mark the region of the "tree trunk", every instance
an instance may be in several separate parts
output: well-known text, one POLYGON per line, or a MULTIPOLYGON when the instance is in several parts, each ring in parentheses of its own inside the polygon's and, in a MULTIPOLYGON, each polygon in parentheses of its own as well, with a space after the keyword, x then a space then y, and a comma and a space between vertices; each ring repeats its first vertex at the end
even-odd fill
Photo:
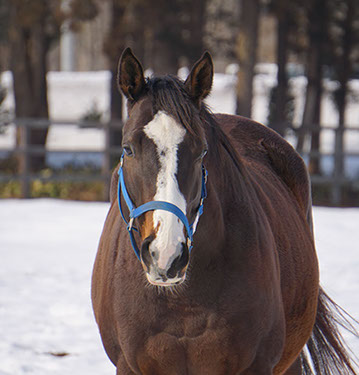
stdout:
MULTIPOLYGON (((110 120, 114 127, 110 127, 107 134, 108 138, 107 143, 107 147, 121 147, 122 139, 122 130, 121 123, 123 119, 123 99, 121 94, 119 91, 117 82, 118 74, 118 63, 120 55, 124 49, 127 38, 127 36, 123 26, 126 12, 127 3, 122 1, 112 0, 111 7, 111 24, 104 48, 108 61, 111 74, 110 89, 110 120)), ((119 160, 118 156, 112 156, 107 162, 104 168, 108 169, 113 167, 119 160)))
MULTIPOLYGON (((117 0, 112 0, 111 8, 111 25, 104 49, 107 56, 111 74, 110 91, 111 96, 110 101, 110 110, 111 120, 114 121, 122 120, 123 115, 122 106, 123 105, 122 96, 117 85, 118 65, 120 55, 124 49, 125 32, 121 26, 125 13, 126 7, 122 5, 122 2, 117 0)), ((117 141, 115 144, 119 144, 117 141)))
POLYGON ((311 129, 311 152, 316 153, 310 157, 309 166, 310 173, 315 174, 320 174, 320 160, 318 155, 320 148, 320 119, 322 92, 322 77, 323 57, 327 40, 328 25, 327 24, 327 5, 326 0, 316 0, 311 7, 308 13, 309 27, 308 33, 309 43, 309 47, 307 53, 306 69, 307 79, 307 85, 304 110, 303 115, 301 128, 298 134, 297 151, 302 153, 306 131, 304 129, 311 129))
MULTIPOLYGON (((113 147, 121 148, 122 140, 123 103, 122 95, 119 91, 117 81, 117 64, 116 64, 110 68, 111 75, 110 88, 110 117, 111 115, 110 121, 111 125, 109 129, 109 135, 108 146, 112 148, 113 147)), ((119 155, 115 155, 110 158, 109 168, 113 168, 117 164, 119 159, 119 155)))
POLYGON ((192 9, 189 14, 190 20, 190 40, 188 41, 191 45, 191 48, 189 52, 189 57, 191 64, 200 58, 200 54, 204 53, 204 43, 203 39, 205 22, 206 8, 206 0, 192 0, 192 9))
POLYGON ((154 47, 151 66, 156 74, 159 75, 171 74, 176 75, 179 67, 179 54, 182 48, 181 43, 182 45, 181 35, 182 25, 179 18, 179 0, 163 1, 154 2, 154 19, 162 20, 153 24, 153 37, 154 35, 153 47, 154 47), (164 18, 162 15, 163 13, 167 15, 164 18))
MULTIPOLYGON (((44 27, 40 24, 33 28, 32 43, 32 61, 33 83, 32 91, 34 96, 33 101, 34 106, 36 106, 35 111, 35 116, 44 119, 49 119, 48 107, 47 84, 47 64, 46 60, 49 47, 47 43, 44 27)), ((45 146, 48 132, 48 128, 43 129, 31 129, 30 134, 30 144, 37 145, 41 145, 45 146)), ((32 162, 33 168, 39 170, 45 166, 45 155, 34 155, 32 158, 32 162)))
MULTIPOLYGON (((11 19, 9 31, 10 59, 10 64, 13 75, 13 82, 15 102, 15 114, 17 118, 35 118, 48 119, 48 111, 47 88, 46 76, 47 70, 46 58, 49 47, 45 35, 44 24, 38 24, 30 29, 22 28, 17 20, 17 10, 16 5, 12 5, 10 16, 11 19)), ((41 145, 45 147, 48 129, 36 129, 30 127, 28 141, 31 145, 41 145)), ((29 160, 29 169, 36 172, 45 166, 45 154, 40 155, 30 155, 29 160)), ((18 132, 18 139, 22 135, 18 132)))
MULTIPOLYGON (((343 134, 344 132, 346 121, 347 94, 348 92, 348 84, 352 70, 351 56, 353 48, 353 31, 354 17, 355 11, 354 0, 346 0, 347 4, 347 8, 346 19, 343 23, 344 27, 342 49, 342 55, 340 60, 340 64, 338 64, 339 70, 338 75, 338 79, 340 86, 337 96, 337 102, 339 118, 339 122, 338 127, 343 134)), ((343 160, 341 159, 340 168, 343 172, 344 169, 343 160)))
POLYGON ((236 113, 246 117, 251 117, 252 109, 253 87, 254 69, 256 61, 258 37, 258 31, 259 9, 260 9, 259 0, 242 0, 241 14, 240 19, 240 30, 237 41, 236 52, 240 67, 238 75, 237 88, 237 104, 236 113))
POLYGON ((168 41, 164 40, 163 37, 164 31, 160 29, 155 33, 154 48, 152 59, 152 67, 156 75, 160 75, 171 74, 176 75, 179 67, 179 63, 177 54, 174 47, 169 45, 168 41))
POLYGON ((334 175, 338 181, 334 193, 334 203, 339 206, 342 202, 341 183, 340 181, 345 174, 344 161, 344 156, 345 152, 344 147, 344 134, 346 123, 346 109, 347 105, 348 83, 352 70, 351 56, 353 48, 353 41, 354 37, 353 33, 353 29, 355 10, 354 0, 346 0, 347 6, 345 22, 343 22, 343 33, 341 41, 342 48, 342 52, 337 64, 336 63, 338 80, 340 85, 336 95, 336 102, 338 110, 338 126, 336 134, 335 149, 335 154, 334 175))
MULTIPOLYGON (((315 96, 314 103, 315 103, 312 123, 313 127, 311 135, 311 142, 310 151, 315 154, 310 156, 308 168, 310 174, 321 174, 319 151, 320 153, 320 137, 321 109, 321 105, 323 90, 322 84, 321 80, 316 80, 314 88, 315 96)), ((317 76, 322 78, 322 65, 318 64, 317 76)))
MULTIPOLYGON (((152 46, 150 46, 150 52, 147 44, 146 46, 146 31, 149 19, 154 19, 152 15, 148 13, 152 11, 152 3, 147 3, 143 0, 139 0, 135 1, 131 0, 112 0, 113 5, 112 24, 111 29, 114 30, 113 34, 116 39, 110 40, 108 41, 114 46, 120 46, 120 52, 126 47, 133 48, 135 55, 140 61, 145 62, 144 66, 147 67, 145 57, 149 54, 151 55, 152 46)), ((117 53, 119 51, 117 47, 117 53)))
POLYGON ((288 88, 288 80, 286 70, 288 55, 288 50, 289 44, 288 40, 289 28, 289 16, 285 4, 280 4, 277 13, 278 18, 277 23, 277 64, 278 68, 277 77, 277 85, 274 97, 274 110, 273 123, 268 125, 273 129, 283 136, 288 125, 287 110, 288 88))

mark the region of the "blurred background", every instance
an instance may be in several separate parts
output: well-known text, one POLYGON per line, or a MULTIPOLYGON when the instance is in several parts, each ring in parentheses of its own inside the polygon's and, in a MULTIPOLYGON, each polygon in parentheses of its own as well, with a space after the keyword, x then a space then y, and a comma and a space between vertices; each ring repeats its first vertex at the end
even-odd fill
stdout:
MULTIPOLYGON (((130 46, 142 62, 147 75, 173 73, 185 79, 193 63, 208 49, 212 55, 215 65, 214 86, 207 103, 214 112, 226 112, 250 117, 270 127, 286 138, 304 158, 310 170, 313 188, 315 236, 321 271, 321 283, 330 296, 355 317, 359 318, 359 236, 358 232, 359 214, 359 204, 359 0, 0 0, 0 198, 61 198, 57 199, 0 199, 0 375, 114 374, 115 370, 104 352, 92 311, 90 299, 91 272, 102 227, 109 207, 108 198, 110 175, 121 154, 121 129, 126 116, 125 103, 117 90, 116 75, 118 60, 125 47, 130 46)), ((359 357, 359 339, 342 331, 353 352, 359 357)))
POLYGON ((213 111, 235 113, 260 121, 287 138, 307 162, 312 177, 314 202, 321 205, 342 206, 359 206, 359 2, 355 0, 113 0, 0 0, 0 197, 54 197, 84 200, 107 200, 109 175, 120 154, 122 120, 126 117, 122 98, 116 88, 116 74, 118 59, 125 47, 131 46, 149 75, 171 73, 186 79, 188 70, 207 48, 214 58, 216 72, 213 91, 208 103, 213 111))

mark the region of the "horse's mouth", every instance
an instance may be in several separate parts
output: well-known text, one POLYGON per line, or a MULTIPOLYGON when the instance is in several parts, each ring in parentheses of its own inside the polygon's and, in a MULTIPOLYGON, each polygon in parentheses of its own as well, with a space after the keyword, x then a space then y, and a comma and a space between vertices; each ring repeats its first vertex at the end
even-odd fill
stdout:
POLYGON ((149 283, 155 286, 166 287, 172 287, 181 284, 185 279, 185 275, 182 277, 177 277, 170 279, 168 279, 164 280, 163 278, 159 278, 153 279, 153 278, 150 274, 146 273, 146 276, 149 283))

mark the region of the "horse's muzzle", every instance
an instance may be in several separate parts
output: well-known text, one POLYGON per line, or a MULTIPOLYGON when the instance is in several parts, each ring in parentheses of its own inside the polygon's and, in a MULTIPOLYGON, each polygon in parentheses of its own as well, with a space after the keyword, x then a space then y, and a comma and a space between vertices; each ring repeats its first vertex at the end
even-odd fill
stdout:
POLYGON ((171 286, 179 284, 185 280, 187 267, 189 260, 189 251, 187 246, 184 242, 178 244, 179 249, 169 260, 165 267, 159 267, 159 259, 160 255, 158 250, 155 250, 150 246, 154 236, 150 236, 144 240, 141 247, 141 260, 148 280, 151 284, 159 286, 171 286))

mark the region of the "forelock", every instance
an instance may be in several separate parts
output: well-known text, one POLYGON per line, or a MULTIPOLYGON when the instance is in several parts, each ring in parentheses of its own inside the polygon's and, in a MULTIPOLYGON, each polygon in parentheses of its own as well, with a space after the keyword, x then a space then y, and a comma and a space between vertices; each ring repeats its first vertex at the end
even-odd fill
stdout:
POLYGON ((165 112, 172 117, 179 123, 183 125, 188 132, 194 135, 201 136, 203 132, 202 126, 198 109, 195 106, 189 95, 185 89, 184 83, 176 77, 168 75, 169 76, 151 78, 147 80, 148 94, 151 96, 154 110, 154 112, 162 111, 165 112))

